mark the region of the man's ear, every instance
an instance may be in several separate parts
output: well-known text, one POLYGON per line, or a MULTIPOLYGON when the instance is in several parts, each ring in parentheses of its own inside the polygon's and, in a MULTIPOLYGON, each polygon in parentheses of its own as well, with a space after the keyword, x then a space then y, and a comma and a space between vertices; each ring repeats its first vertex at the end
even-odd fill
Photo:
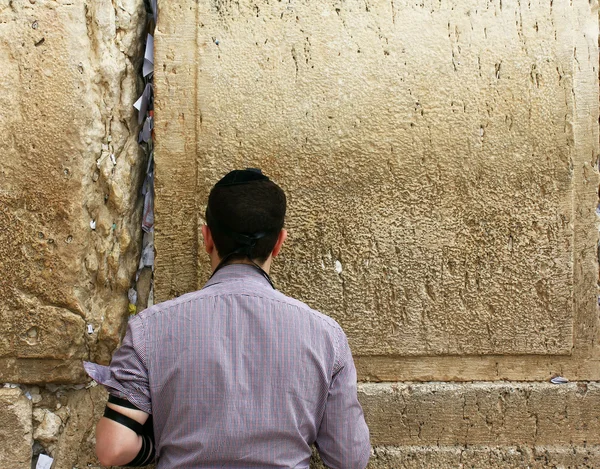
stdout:
POLYGON ((272 252, 272 257, 276 257, 280 252, 282 246, 287 237, 287 233, 288 234, 286 229, 282 229, 279 233, 277 240, 272 252))
POLYGON ((214 242, 212 236, 210 229, 207 225, 203 225, 202 228, 202 232, 204 243, 205 250, 208 254, 212 254, 212 253, 215 248, 214 242))

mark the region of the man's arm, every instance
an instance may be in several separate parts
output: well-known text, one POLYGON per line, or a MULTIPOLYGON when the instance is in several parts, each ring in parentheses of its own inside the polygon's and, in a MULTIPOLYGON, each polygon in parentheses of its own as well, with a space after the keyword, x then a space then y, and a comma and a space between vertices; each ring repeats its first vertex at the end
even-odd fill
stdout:
MULTIPOLYGON (((142 437, 133 430, 122 424, 103 416, 98 423, 96 429, 96 454, 100 463, 104 466, 120 466, 127 465, 135 459, 142 447, 142 437)), ((140 424, 144 424, 150 415, 138 409, 133 409, 107 402, 107 406, 123 415, 132 419, 140 424)))
POLYGON ((316 444, 324 464, 332 469, 364 469, 368 463, 370 456, 370 448, 369 431, 365 421, 362 409, 357 397, 356 372, 346 336, 340 328, 338 359, 336 368, 329 391, 324 416, 319 429, 316 444))
POLYGON ((138 466, 150 464, 154 458, 154 443, 152 421, 148 419, 151 412, 151 403, 148 372, 146 363, 145 332, 141 316, 134 316, 129 321, 127 331, 120 348, 116 350, 108 367, 85 362, 84 366, 90 376, 108 389, 110 395, 104 415, 96 426, 96 454, 102 465, 112 466, 123 465, 138 466))

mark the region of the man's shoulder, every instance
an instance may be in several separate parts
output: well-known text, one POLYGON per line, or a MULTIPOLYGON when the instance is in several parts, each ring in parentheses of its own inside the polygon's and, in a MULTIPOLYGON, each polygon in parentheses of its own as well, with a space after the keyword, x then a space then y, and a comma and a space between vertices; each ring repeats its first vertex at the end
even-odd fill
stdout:
POLYGON ((169 300, 150 306, 131 318, 138 318, 143 321, 146 321, 156 316, 159 316, 163 314, 171 314, 185 304, 201 298, 201 294, 204 290, 197 290, 199 291, 190 292, 169 300))
POLYGON ((203 304, 212 305, 221 298, 228 297, 237 297, 249 296, 257 298, 260 302, 274 304, 279 308, 286 309, 297 314, 303 315, 316 321, 336 333, 343 332, 340 325, 332 318, 311 307, 302 301, 286 295, 277 290, 272 289, 256 290, 242 288, 227 292, 216 292, 210 289, 204 289, 188 293, 176 298, 159 303, 144 310, 134 317, 139 317, 141 321, 146 322, 164 314, 175 314, 179 311, 184 311, 186 305, 192 303, 201 308, 203 304))
POLYGON ((299 300, 284 294, 274 289, 272 295, 270 295, 274 301, 285 304, 316 319, 316 320, 321 321, 328 327, 337 331, 341 331, 341 326, 332 318, 309 306, 305 303, 299 300))

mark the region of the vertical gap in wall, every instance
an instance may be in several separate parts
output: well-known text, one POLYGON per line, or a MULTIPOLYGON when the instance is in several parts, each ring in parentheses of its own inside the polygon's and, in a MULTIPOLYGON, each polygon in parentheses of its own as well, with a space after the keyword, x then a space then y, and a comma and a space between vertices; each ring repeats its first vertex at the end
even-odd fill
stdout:
POLYGON ((135 286, 129 290, 129 313, 134 314, 148 307, 153 305, 154 238, 154 150, 153 146, 154 128, 153 76, 154 72, 154 31, 158 17, 157 0, 144 0, 147 13, 147 21, 146 30, 142 37, 145 42, 143 47, 144 53, 142 67, 140 72, 144 83, 143 93, 133 106, 138 110, 138 122, 142 127, 138 137, 138 141, 147 159, 146 173, 141 192, 143 199, 142 230, 143 236, 141 254, 135 278, 135 286))
MULTIPOLYGON (((597 286, 597 295, 598 293, 597 302, 598 306, 600 307, 600 236, 597 239, 597 265, 598 269, 597 286)), ((599 184, 597 193, 598 197, 596 211, 596 215, 600 221, 600 184, 599 184)), ((599 88, 600 86, 600 35, 599 33, 598 40, 599 49, 598 54, 598 68, 599 88)), ((595 164, 597 171, 600 172, 600 155, 596 155, 596 159, 595 164)), ((599 27, 600 25, 600 11, 598 14, 599 27)), ((597 123, 600 129, 600 117, 597 123)), ((598 105, 600 110, 600 99, 598 105)), ((598 227, 600 235, 600 224, 598 227)))

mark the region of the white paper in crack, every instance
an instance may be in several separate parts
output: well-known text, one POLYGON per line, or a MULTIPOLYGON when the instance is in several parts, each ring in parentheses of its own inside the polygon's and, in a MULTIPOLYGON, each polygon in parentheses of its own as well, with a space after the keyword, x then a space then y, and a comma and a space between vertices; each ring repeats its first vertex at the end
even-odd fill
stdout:
POLYGON ((151 5, 153 16, 154 22, 156 25, 157 21, 157 17, 158 13, 157 6, 157 0, 151 0, 151 5))
POLYGON ((144 195, 144 204, 142 220, 142 229, 146 232, 153 232, 154 216, 154 193, 153 172, 149 172, 146 176, 142 188, 142 195, 144 195))
POLYGON ((136 305, 137 303, 137 292, 134 288, 130 288, 128 291, 128 298, 130 303, 136 305))
POLYGON ((153 284, 152 284, 149 292, 148 299, 148 305, 146 306, 150 307, 154 305, 154 299, 153 288, 153 284))
POLYGON ((43 454, 40 454, 36 465, 36 469, 50 469, 53 463, 53 458, 43 454))
POLYGON ((143 127, 139 134, 138 141, 138 143, 144 142, 148 142, 149 141, 151 137, 151 133, 154 127, 153 119, 150 115, 144 123, 143 127))
POLYGON ((153 72, 154 68, 154 39, 152 35, 148 34, 146 43, 146 47, 144 56, 143 69, 143 76, 145 77, 149 75, 153 72))
POLYGON ((149 106, 152 95, 152 85, 148 82, 142 94, 139 99, 135 102, 133 106, 138 112, 138 124, 141 124, 146 116, 147 111, 149 106))
POLYGON ((141 111, 141 108, 143 100, 143 93, 136 101, 133 105, 133 106, 136 110, 141 111))
POLYGON ((143 241, 142 246, 143 244, 142 254, 140 258, 139 269, 146 267, 153 267, 154 263, 154 245, 153 241, 154 237, 153 232, 144 232, 143 241))

